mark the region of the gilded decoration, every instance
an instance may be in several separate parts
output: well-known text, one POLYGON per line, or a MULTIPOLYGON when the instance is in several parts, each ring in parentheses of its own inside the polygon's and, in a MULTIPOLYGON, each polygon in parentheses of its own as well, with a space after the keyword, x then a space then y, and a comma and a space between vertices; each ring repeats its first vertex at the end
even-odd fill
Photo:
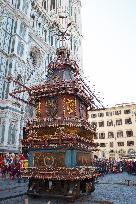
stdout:
POLYGON ((51 79, 55 82, 56 82, 60 80, 60 76, 56 75, 51 79))
POLYGON ((47 115, 50 117, 54 117, 57 113, 57 103, 56 99, 52 98, 48 98, 50 99, 47 99, 46 104, 47 115))
POLYGON ((75 99, 64 99, 65 108, 64 112, 65 110, 65 114, 67 112, 69 115, 73 113, 75 113, 75 99))
POLYGON ((41 102, 39 101, 37 102, 36 103, 36 108, 35 109, 36 113, 36 117, 40 117, 41 115, 41 102))

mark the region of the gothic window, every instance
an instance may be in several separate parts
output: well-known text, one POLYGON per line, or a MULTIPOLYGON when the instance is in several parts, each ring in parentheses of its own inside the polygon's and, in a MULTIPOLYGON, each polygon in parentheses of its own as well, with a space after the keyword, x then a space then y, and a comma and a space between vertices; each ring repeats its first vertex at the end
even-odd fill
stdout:
POLYGON ((47 10, 48 6, 48 1, 47 0, 43 0, 42 4, 44 9, 47 10))
POLYGON ((10 47, 10 42, 11 36, 7 33, 5 33, 5 37, 4 41, 3 50, 7 53, 9 53, 10 47))
POLYGON ((49 53, 47 57, 48 61, 48 65, 50 61, 50 55, 49 53))
POLYGON ((26 27, 23 22, 22 24, 21 22, 20 27, 19 35, 23 38, 25 38, 26 31, 26 27))
POLYGON ((17 5, 17 9, 21 8, 20 7, 20 0, 18 0, 17 5))
POLYGON ((55 0, 51 0, 50 9, 51 10, 55 9, 55 0))
POLYGON ((16 125, 13 120, 10 124, 8 134, 8 139, 7 143, 10 144, 15 144, 16 136, 16 125))
POLYGON ((47 40, 47 30, 44 30, 44 37, 46 43, 47 40))
POLYGON ((18 44, 17 50, 17 54, 21 57, 23 56, 24 52, 24 46, 20 41, 18 44))
POLYGON ((22 10, 26 15, 28 10, 29 5, 28 1, 24 0, 23 3, 22 10))
POLYGON ((75 40, 74 45, 74 54, 76 52, 77 46, 77 42, 75 40))
POLYGON ((73 9, 71 5, 71 17, 73 14, 73 9))
POLYGON ((0 143, 1 145, 4 141, 4 136, 5 126, 4 122, 2 118, 0 118, 0 143))
POLYGON ((35 66, 37 62, 37 58, 35 52, 31 51, 30 53, 30 57, 32 65, 35 66))
POLYGON ((13 31, 11 32, 16 33, 17 27, 17 21, 14 21, 13 31))
POLYGON ((70 41, 71 46, 71 51, 73 49, 73 45, 72 36, 70 40, 71 42, 70 41))
POLYGON ((11 42, 11 51, 9 52, 13 53, 14 52, 15 40, 16 39, 12 39, 11 42))
POLYGON ((12 5, 15 6, 16 6, 16 0, 11 0, 12 5))
POLYGON ((53 36, 51 34, 51 46, 53 46, 53 36))
POLYGON ((13 19, 9 18, 7 18, 7 22, 6 31, 9 33, 11 33, 13 25, 13 19))

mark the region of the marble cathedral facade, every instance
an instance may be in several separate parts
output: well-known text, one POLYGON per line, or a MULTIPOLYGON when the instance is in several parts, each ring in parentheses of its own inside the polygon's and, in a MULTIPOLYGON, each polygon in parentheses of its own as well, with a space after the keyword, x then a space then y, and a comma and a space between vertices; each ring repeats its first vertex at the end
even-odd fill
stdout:
MULTIPOLYGON (((72 28, 70 34, 68 46, 71 52, 71 56, 76 60, 81 70, 82 70, 81 45, 81 38, 82 40, 81 31, 81 0, 0 0, 0 152, 17 152, 21 149, 20 143, 23 133, 24 119, 28 117, 32 110, 26 110, 26 105, 12 98, 9 93, 16 90, 21 89, 21 87, 14 82, 6 79, 11 76, 22 84, 29 86, 41 82, 42 80, 46 80, 46 70, 48 63, 55 57, 56 49, 60 43, 57 38, 53 33, 51 27, 52 22, 57 19, 59 15, 67 15, 66 21, 72 22, 72 28)), ((28 95, 22 94, 22 98, 27 98, 28 95)))

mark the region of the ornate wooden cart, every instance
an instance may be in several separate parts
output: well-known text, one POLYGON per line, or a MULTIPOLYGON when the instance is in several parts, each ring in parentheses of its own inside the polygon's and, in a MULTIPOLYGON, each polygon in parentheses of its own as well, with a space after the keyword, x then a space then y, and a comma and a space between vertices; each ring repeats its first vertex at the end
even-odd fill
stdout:
POLYGON ((57 49, 57 59, 49 63, 47 78, 46 82, 37 86, 31 87, 28 94, 30 95, 29 102, 35 104, 36 112, 35 118, 29 121, 26 126, 24 133, 24 137, 22 141, 23 151, 28 153, 29 167, 28 169, 22 171, 22 177, 27 177, 29 180, 28 194, 33 195, 62 197, 74 200, 82 193, 91 193, 94 189, 95 172, 92 166, 92 151, 96 150, 97 145, 93 142, 93 138, 96 133, 95 131, 95 127, 91 127, 88 121, 88 109, 93 109, 94 105, 93 98, 88 88, 82 79, 79 73, 79 69, 75 61, 70 59, 69 52, 66 48, 62 47, 62 48, 57 49))

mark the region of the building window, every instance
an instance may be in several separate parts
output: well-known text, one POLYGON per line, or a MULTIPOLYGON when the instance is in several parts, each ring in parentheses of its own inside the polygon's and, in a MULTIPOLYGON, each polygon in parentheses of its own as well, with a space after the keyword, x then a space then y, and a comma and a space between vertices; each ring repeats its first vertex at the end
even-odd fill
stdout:
POLYGON ((130 130, 126 131, 127 138, 128 137, 134 136, 133 135, 133 131, 131 130, 130 130))
POLYGON ((91 114, 91 118, 96 118, 97 116, 97 114, 91 114))
POLYGON ((94 139, 98 139, 98 134, 97 132, 94 136, 94 139))
POLYGON ((131 118, 127 118, 129 119, 125 119, 125 124, 132 124, 131 118))
POLYGON ((93 128, 97 127, 97 122, 92 122, 91 125, 92 129, 93 128))
POLYGON ((134 141, 127 141, 127 146, 134 146, 134 141))
POLYGON ((122 149, 121 148, 118 152, 118 154, 125 155, 126 151, 122 149))
POLYGON ((106 144, 104 143, 100 143, 100 147, 106 147, 106 144))
POLYGON ((131 110, 129 109, 125 110, 124 109, 124 114, 130 114, 131 112, 131 110))
POLYGON ((104 113, 98 113, 98 117, 104 117, 104 113))
POLYGON ((114 147, 114 143, 112 142, 110 142, 110 147, 113 148, 114 147))
POLYGON ((122 125, 122 119, 118 119, 120 120, 116 120, 116 125, 122 125))
POLYGON ((124 146, 124 142, 118 142, 118 146, 124 146))
POLYGON ((99 139, 105 139, 105 133, 99 133, 99 139))
POLYGON ((100 121, 102 122, 99 122, 99 127, 104 127, 104 121, 100 121))
POLYGON ((108 132, 108 138, 114 138, 114 133, 112 132, 108 132))
POLYGON ((123 137, 123 131, 118 131, 117 134, 117 138, 119 138, 123 137))
POLYGON ((111 120, 107 121, 107 126, 113 126, 113 122, 114 121, 111 120))
POLYGON ((117 110, 119 111, 115 111, 115 115, 120 115, 121 114, 121 110, 117 110))
POLYGON ((106 116, 112 116, 112 112, 106 112, 106 116))

